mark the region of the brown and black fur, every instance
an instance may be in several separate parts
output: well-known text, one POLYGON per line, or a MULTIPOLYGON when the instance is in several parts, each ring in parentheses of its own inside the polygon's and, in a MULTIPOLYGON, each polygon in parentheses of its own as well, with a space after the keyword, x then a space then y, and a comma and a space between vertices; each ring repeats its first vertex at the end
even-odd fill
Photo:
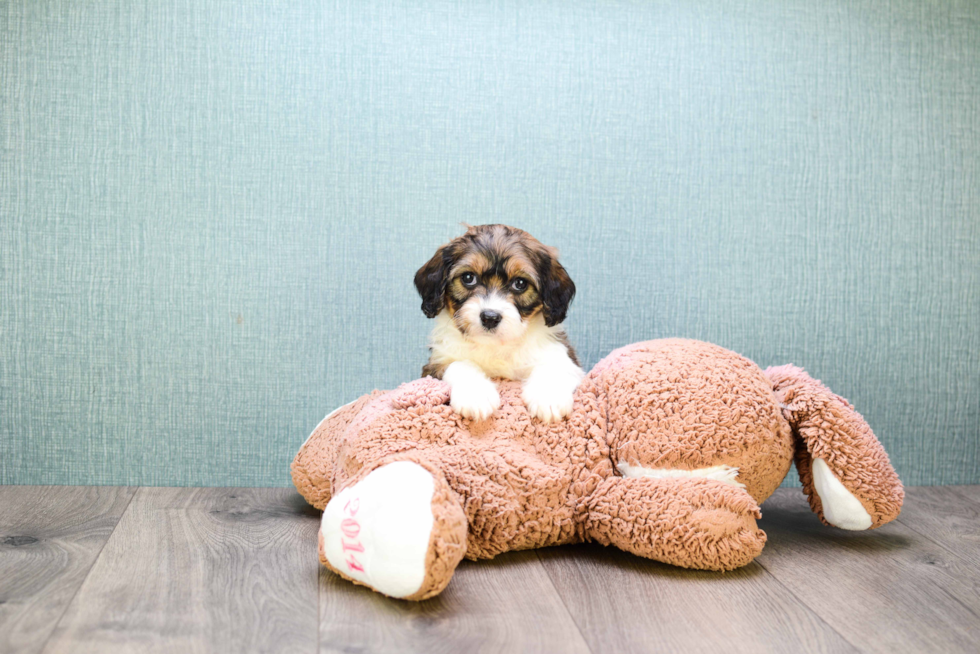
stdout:
MULTIPOLYGON (((523 230, 501 224, 469 226, 466 233, 438 249, 433 257, 416 272, 414 283, 422 299, 422 310, 428 318, 433 318, 446 308, 456 317, 461 306, 474 294, 496 292, 509 293, 512 302, 524 321, 541 312, 546 326, 551 327, 563 322, 576 291, 575 284, 559 261, 557 249, 545 245, 523 230), (466 289, 461 280, 462 274, 471 272, 479 278, 476 286, 466 289), (520 293, 509 286, 518 278, 527 280, 527 288, 520 293)), ((423 374, 441 378, 446 365, 434 365, 430 363, 423 368, 423 374)), ((556 336, 566 346, 570 359, 578 366, 576 354, 563 332, 556 336)), ((465 326, 456 320, 457 325, 465 335, 465 326)))

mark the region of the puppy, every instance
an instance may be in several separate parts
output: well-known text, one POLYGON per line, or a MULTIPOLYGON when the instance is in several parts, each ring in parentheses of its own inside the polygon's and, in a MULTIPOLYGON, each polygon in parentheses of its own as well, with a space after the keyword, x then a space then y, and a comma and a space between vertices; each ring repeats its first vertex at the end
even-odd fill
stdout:
POLYGON ((544 245, 524 231, 504 225, 470 226, 464 235, 439 248, 430 261, 417 271, 414 282, 422 300, 422 311, 436 322, 429 339, 430 358, 421 373, 445 380, 451 387, 451 407, 465 417, 483 421, 501 404, 493 377, 524 381, 522 397, 531 414, 546 422, 561 420, 571 412, 573 394, 584 374, 561 326, 576 287, 558 260, 556 249, 544 245))

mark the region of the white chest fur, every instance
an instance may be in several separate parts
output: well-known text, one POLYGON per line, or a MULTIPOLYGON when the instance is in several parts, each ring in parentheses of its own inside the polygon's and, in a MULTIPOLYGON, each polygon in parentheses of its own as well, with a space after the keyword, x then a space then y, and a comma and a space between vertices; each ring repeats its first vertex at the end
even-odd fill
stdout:
POLYGON ((470 361, 481 369, 487 376, 516 380, 526 380, 535 366, 557 357, 567 358, 567 350, 560 340, 563 330, 560 326, 547 327, 539 315, 530 320, 522 337, 509 341, 501 341, 495 338, 470 339, 464 336, 455 325, 449 311, 444 311, 435 318, 436 324, 430 335, 431 361, 437 364, 447 364, 457 361, 470 361))

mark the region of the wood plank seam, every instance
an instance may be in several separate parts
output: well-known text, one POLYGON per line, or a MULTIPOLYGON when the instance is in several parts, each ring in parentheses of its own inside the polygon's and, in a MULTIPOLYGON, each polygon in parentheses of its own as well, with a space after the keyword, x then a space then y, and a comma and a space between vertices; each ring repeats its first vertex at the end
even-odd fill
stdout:
POLYGON ((539 550, 534 550, 535 557, 547 576, 549 583, 552 587, 556 595, 560 600, 565 611, 571 621, 574 625, 582 641, 591 653, 596 654, 589 644, 588 640, 583 632, 581 627, 568 607, 567 603, 564 596, 559 590, 555 584, 551 572, 540 557, 539 550))
POLYGON ((140 491, 142 487, 138 485, 130 496, 125 507, 115 522, 109 534, 103 542, 98 553, 93 559, 85 575, 74 591, 70 600, 66 602, 61 614, 55 624, 55 628, 51 630, 44 642, 39 651, 43 653, 47 648, 49 643, 56 632, 58 627, 64 618, 67 612, 74 602, 78 594, 87 581, 109 541, 115 533, 118 526, 129 509, 132 504, 133 500, 140 491))
POLYGON ((856 651, 862 651, 864 650, 846 637, 846 635, 839 630, 835 628, 822 616, 818 610, 806 602, 795 593, 793 589, 783 582, 762 562, 761 558, 754 560, 766 574, 770 578, 783 588, 823 624, 832 631, 836 633, 856 651))
POLYGON ((955 486, 951 487, 948 487, 952 492, 956 496, 965 500, 971 504, 976 506, 980 506, 980 499, 971 496, 968 492, 963 492, 965 487, 959 486, 955 486))
POLYGON ((960 561, 968 567, 975 568, 975 564, 958 553, 952 550, 945 544, 941 542, 924 531, 916 528, 911 524, 900 518, 894 520, 932 543, 960 561))
POLYGON ((819 525, 802 498, 776 493, 772 507, 763 506, 774 534, 779 534, 778 545, 770 557, 765 550, 758 561, 796 591, 796 595, 842 634, 868 651, 976 651, 978 604, 975 583, 979 566, 969 546, 977 534, 970 519, 975 521, 976 507, 964 512, 969 503, 951 502, 955 495, 947 491, 920 494, 910 487, 903 517, 875 532, 853 532, 831 529, 819 525), (906 526, 909 521, 919 524, 921 528, 937 528, 931 539, 906 526), (945 547, 936 543, 935 538, 945 538, 945 547), (969 537, 959 540, 958 533, 969 537))

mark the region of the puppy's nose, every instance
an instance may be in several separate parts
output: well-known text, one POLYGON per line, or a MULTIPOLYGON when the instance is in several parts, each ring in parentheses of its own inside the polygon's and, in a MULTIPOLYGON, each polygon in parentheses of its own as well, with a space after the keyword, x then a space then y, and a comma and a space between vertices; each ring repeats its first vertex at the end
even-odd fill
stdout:
POLYGON ((480 320, 485 329, 492 330, 502 321, 502 315, 496 311, 488 310, 483 310, 480 314, 480 320))

